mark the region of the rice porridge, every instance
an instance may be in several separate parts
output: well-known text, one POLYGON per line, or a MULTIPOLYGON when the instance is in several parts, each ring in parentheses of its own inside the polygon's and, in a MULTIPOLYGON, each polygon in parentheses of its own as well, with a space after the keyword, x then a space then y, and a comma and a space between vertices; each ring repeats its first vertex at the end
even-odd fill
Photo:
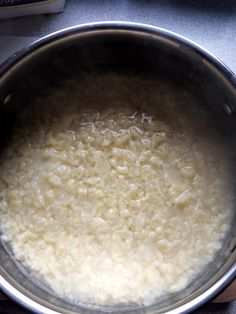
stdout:
POLYGON ((17 259, 54 290, 56 294, 75 302, 79 300, 99 305, 130 304, 150 304, 158 297, 181 290, 210 262, 221 247, 224 236, 228 229, 231 209, 229 171, 222 141, 208 121, 206 112, 192 104, 189 95, 177 91, 169 92, 164 84, 157 84, 139 79, 110 76, 96 79, 89 77, 79 84, 68 82, 64 86, 39 97, 31 109, 22 113, 11 143, 2 155, 0 167, 1 185, 0 217, 2 236, 10 245, 17 259))

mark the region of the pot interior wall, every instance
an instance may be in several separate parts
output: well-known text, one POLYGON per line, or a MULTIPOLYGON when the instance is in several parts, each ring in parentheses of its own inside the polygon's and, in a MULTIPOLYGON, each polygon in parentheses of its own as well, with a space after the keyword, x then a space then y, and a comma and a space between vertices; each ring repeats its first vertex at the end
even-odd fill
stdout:
MULTIPOLYGON (((51 44, 50 39, 45 47, 39 44, 38 50, 31 52, 0 78, 0 112, 1 150, 9 142, 13 128, 20 110, 32 104, 38 95, 69 79, 78 78, 85 73, 96 75, 112 72, 127 75, 134 74, 157 82, 164 81, 172 88, 178 88, 187 91, 211 112, 212 119, 215 119, 220 130, 224 134, 233 155, 235 151, 236 101, 236 92, 232 85, 203 57, 177 40, 173 41, 161 35, 149 35, 136 31, 108 30, 104 32, 101 31, 75 34, 59 39, 51 44)), ((233 220, 230 232, 221 251, 215 259, 203 273, 182 292, 160 300, 154 305, 144 308, 127 307, 119 309, 131 312, 144 313, 156 311, 156 313, 166 312, 193 299, 219 279, 224 272, 235 262, 234 246, 236 241, 236 231, 233 220)), ((1 244, 0 249, 0 274, 26 295, 43 305, 55 310, 59 309, 69 313, 78 311, 78 306, 64 301, 54 296, 51 291, 29 277, 27 270, 23 269, 12 257, 8 248, 1 244)), ((83 307, 83 312, 90 313, 90 310, 83 307)), ((104 312, 112 309, 99 309, 104 312)))

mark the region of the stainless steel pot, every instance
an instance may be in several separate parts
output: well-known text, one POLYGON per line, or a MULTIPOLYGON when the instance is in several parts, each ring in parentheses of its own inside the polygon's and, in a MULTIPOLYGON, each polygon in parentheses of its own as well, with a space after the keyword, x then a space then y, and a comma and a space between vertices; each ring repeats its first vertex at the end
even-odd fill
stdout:
MULTIPOLYGON (((6 61, 0 69, 0 128, 1 132, 0 145, 3 150, 9 134, 17 118, 17 113, 32 102, 35 96, 57 82, 79 75, 84 72, 105 72, 109 71, 127 73, 132 72, 158 80, 165 79, 171 88, 173 85, 191 92, 203 105, 208 107, 212 114, 218 121, 218 125, 226 135, 226 140, 232 149, 232 155, 236 152, 235 146, 236 120, 236 76, 218 60, 196 45, 180 36, 154 27, 139 24, 118 22, 108 22, 83 25, 60 31, 45 37, 16 54, 6 61)), ((55 313, 90 313, 94 311, 98 313, 110 312, 141 313, 169 313, 173 314, 190 312, 203 304, 215 296, 230 283, 236 274, 236 252, 235 248, 236 236, 235 219, 233 219, 230 231, 221 251, 203 273, 183 291, 160 300, 155 304, 145 307, 130 306, 126 307, 88 308, 70 303, 58 298, 49 290, 37 284, 14 258, 9 250, 1 242, 0 247, 0 287, 12 298, 24 306, 38 313, 50 314, 55 313)))

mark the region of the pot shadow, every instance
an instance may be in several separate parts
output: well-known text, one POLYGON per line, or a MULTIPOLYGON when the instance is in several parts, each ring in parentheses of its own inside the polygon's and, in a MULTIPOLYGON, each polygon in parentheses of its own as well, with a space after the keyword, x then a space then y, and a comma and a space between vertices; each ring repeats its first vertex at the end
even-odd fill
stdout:
POLYGON ((0 304, 0 313, 3 314, 22 314, 33 314, 33 313, 29 311, 17 304, 12 301, 9 300, 3 301, 1 299, 0 304))
POLYGON ((235 313, 236 303, 236 302, 231 302, 227 303, 209 303, 203 306, 199 309, 192 314, 226 314, 235 313))

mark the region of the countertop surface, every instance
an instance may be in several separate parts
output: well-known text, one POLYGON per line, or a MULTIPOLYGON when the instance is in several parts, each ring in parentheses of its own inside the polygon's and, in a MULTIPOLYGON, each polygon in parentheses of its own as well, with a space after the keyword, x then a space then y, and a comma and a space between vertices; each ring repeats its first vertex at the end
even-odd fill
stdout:
POLYGON ((118 20, 138 22, 155 25, 173 31, 193 40, 219 58, 227 65, 236 72, 236 0, 130 0, 67 0, 67 4, 63 13, 52 15, 46 15, 5 20, 0 21, 0 36, 4 36, 0 39, 0 51, 5 50, 5 46, 12 48, 11 51, 15 50, 15 39, 10 36, 18 36, 17 43, 19 47, 23 46, 34 39, 63 28, 83 23, 98 21, 112 21, 118 20))
MULTIPOLYGON (((155 25, 177 33, 191 39, 214 55, 226 64, 230 69, 236 73, 236 0, 140 0, 67 0, 67 4, 63 13, 52 15, 44 15, 5 20, 0 20, 0 63, 16 51, 24 47, 35 40, 54 31, 79 24, 98 21, 129 21, 155 25)), ((208 304, 195 313, 197 314, 236 314, 236 302, 229 303, 212 303, 208 304)), ((7 301, 0 301, 0 314, 7 314, 11 313, 18 314, 26 313, 26 311, 7 301)))

